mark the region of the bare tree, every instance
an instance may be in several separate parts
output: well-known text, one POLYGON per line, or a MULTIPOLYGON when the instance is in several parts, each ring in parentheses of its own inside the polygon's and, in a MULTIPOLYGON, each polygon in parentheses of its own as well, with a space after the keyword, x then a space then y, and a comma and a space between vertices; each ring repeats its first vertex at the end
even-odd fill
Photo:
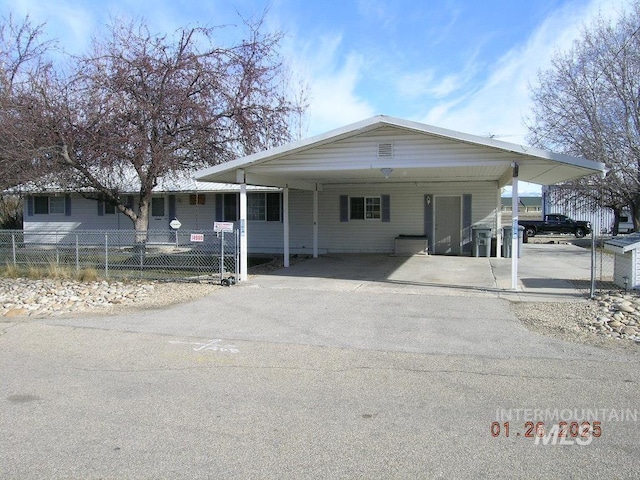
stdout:
POLYGON ((604 179, 592 176, 565 185, 561 192, 565 199, 578 199, 591 198, 598 206, 612 208, 618 220, 622 208, 629 208, 632 214, 635 228, 640 227, 640 2, 636 1, 614 23, 599 15, 590 26, 584 27, 580 37, 569 51, 554 55, 551 68, 539 74, 539 85, 533 89, 534 114, 529 123, 529 141, 537 146, 606 163, 608 171, 604 179))
POLYGON ((33 163, 30 158, 16 155, 16 149, 22 149, 25 141, 20 132, 20 119, 29 102, 22 103, 31 90, 31 80, 45 74, 51 65, 47 62, 46 55, 54 47, 53 42, 43 39, 43 25, 33 25, 27 16, 22 22, 18 22, 11 16, 0 18, 0 188, 4 189, 29 179, 32 174, 33 163))
POLYGON ((287 88, 289 76, 278 52, 282 34, 262 32, 262 18, 255 22, 244 22, 248 35, 236 45, 222 47, 216 40, 217 28, 183 28, 171 35, 153 35, 142 21, 127 23, 113 21, 106 36, 95 38, 90 52, 71 59, 69 70, 49 68, 30 78, 30 90, 25 95, 12 97, 13 112, 19 122, 11 124, 2 123, 16 138, 14 154, 35 164, 42 173, 52 172, 52 180, 70 190, 97 197, 115 205, 117 209, 133 221, 140 241, 145 241, 152 194, 161 178, 226 161, 289 141, 293 124, 305 107, 305 102, 295 98, 287 88), (127 204, 123 193, 130 190, 133 184, 139 193, 137 209, 127 204))

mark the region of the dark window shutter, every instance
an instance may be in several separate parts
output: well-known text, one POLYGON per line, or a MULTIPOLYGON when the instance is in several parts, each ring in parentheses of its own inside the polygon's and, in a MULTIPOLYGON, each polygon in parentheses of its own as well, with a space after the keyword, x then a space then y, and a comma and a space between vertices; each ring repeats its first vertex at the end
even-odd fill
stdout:
POLYGON ((97 215, 99 216, 103 216, 104 214, 104 200, 102 197, 98 199, 97 204, 97 215))
POLYGON ((266 221, 274 221, 276 222, 281 221, 281 197, 280 193, 266 193, 266 221))
POLYGON ((27 197, 27 215, 29 216, 33 216, 34 212, 34 197, 30 195, 30 196, 27 197))
POLYGON ((340 222, 348 222, 349 220, 349 199, 348 195, 340 195, 340 222))
POLYGON ((386 194, 388 195, 381 195, 381 221, 384 222, 390 222, 390 195, 386 194))
POLYGON ((215 221, 219 222, 223 220, 223 194, 217 193, 219 194, 215 194, 215 221))
POLYGON ((134 209, 134 202, 135 200, 133 195, 128 195, 127 198, 127 204, 126 206, 132 210, 134 209))
POLYGON ((170 221, 176 218, 176 196, 174 195, 169 195, 168 198, 168 203, 169 217, 170 221))
POLYGON ((463 197, 462 213, 463 229, 462 235, 463 239, 463 247, 462 249, 464 254, 471 254, 472 248, 472 194, 464 194, 463 197))
POLYGON ((68 194, 66 194, 65 197, 65 216, 71 216, 71 196, 68 194))
POLYGON ((425 234, 428 241, 428 245, 429 253, 433 253, 434 245, 434 196, 431 194, 426 194, 424 203, 425 209, 425 234))

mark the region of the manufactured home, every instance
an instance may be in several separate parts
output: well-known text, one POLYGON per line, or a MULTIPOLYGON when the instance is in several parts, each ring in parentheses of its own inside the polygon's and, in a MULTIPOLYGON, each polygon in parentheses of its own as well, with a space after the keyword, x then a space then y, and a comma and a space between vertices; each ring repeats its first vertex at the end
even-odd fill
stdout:
POLYGON ((424 239, 427 253, 447 255, 466 255, 471 254, 474 228, 480 226, 491 234, 494 252, 501 252, 501 187, 512 185, 517 199, 517 184, 519 180, 545 185, 561 182, 604 171, 601 163, 453 131, 387 116, 378 116, 323 134, 202 170, 195 175, 199 181, 237 183, 240 188, 241 251, 248 251, 241 245, 261 243, 252 236, 261 234, 250 221, 251 201, 246 194, 249 185, 281 188, 283 225, 267 246, 285 253, 285 266, 290 253, 357 252, 394 253, 399 239, 424 239))

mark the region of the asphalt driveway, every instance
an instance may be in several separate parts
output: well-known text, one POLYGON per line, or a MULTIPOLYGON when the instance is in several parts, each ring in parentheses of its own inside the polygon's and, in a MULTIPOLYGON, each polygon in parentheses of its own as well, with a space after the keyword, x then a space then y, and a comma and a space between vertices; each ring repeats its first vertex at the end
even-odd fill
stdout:
MULTIPOLYGON (((463 279, 451 289, 426 278, 406 282, 402 277, 418 263, 380 264, 386 281, 376 281, 365 268, 346 275, 333 265, 334 278, 311 273, 312 263, 300 262, 295 270, 257 277, 245 285, 219 289, 210 297, 174 307, 119 315, 33 320, 2 324, 0 338, 0 478, 441 478, 445 477, 526 478, 556 475, 560 467, 567 478, 637 478, 640 437, 637 410, 640 379, 638 356, 624 356, 585 346, 570 344, 531 333, 519 324, 496 284, 490 288, 463 279), (562 421, 601 421, 602 435, 583 446, 572 442, 543 445, 527 436, 528 421, 555 425, 562 421)), ((487 259, 475 259, 486 270, 493 270, 487 259)))

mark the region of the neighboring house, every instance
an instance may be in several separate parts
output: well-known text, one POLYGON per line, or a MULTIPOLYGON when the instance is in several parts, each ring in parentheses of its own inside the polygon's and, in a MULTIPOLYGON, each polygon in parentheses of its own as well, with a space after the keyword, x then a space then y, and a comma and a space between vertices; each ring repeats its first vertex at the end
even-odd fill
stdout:
MULTIPOLYGON (((195 175, 199 181, 229 182, 241 185, 241 205, 247 184, 283 188, 283 225, 277 236, 287 265, 290 252, 309 252, 316 256, 321 252, 394 252, 395 239, 400 235, 426 236, 431 254, 464 255, 471 253, 473 225, 490 225, 499 248, 501 223, 501 188, 518 180, 540 184, 552 184, 603 171, 604 166, 600 163, 430 126, 385 116, 378 116, 320 135, 202 170, 195 175)), ((241 240, 241 252, 243 242, 253 243, 252 237, 260 232, 248 223, 241 240)), ((246 259, 241 259, 241 277, 246 278, 246 259)), ((241 207, 241 223, 249 214, 241 207)))
MULTIPOLYGON (((543 214, 556 213, 560 213, 568 216, 576 220, 586 220, 592 223, 594 232, 602 234, 612 233, 615 218, 613 210, 609 208, 602 208, 596 205, 591 199, 585 198, 578 200, 574 199, 566 201, 558 194, 555 186, 551 185, 542 187, 543 209, 543 214)), ((624 210, 621 215, 619 227, 619 233, 627 233, 633 231, 633 223, 629 210, 624 210)))
MULTIPOLYGON (((524 214, 537 214, 541 215, 542 209, 542 197, 524 197, 520 196, 519 199, 519 205, 518 212, 524 214)), ((502 212, 512 212, 512 197, 502 197, 501 200, 502 208, 502 212)))

